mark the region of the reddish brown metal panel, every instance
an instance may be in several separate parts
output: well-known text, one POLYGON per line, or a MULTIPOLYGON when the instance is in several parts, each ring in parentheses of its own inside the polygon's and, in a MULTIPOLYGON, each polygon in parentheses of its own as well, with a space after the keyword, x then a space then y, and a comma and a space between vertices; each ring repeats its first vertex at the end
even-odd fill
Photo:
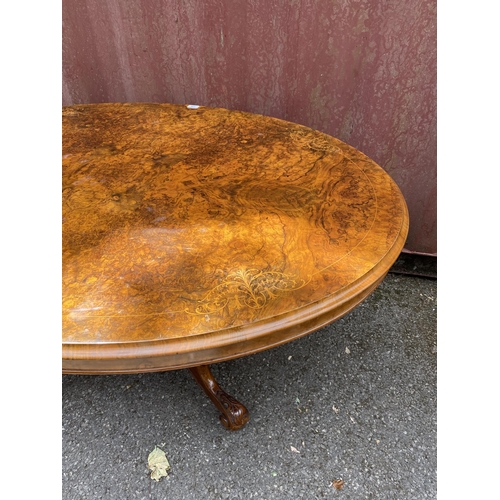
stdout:
POLYGON ((189 103, 238 109, 275 116, 306 125, 333 135, 361 150, 385 168, 399 185, 408 203, 410 214, 410 232, 406 246, 409 251, 433 254, 437 252, 436 219, 436 0, 282 0, 63 0, 63 104, 134 101, 189 103))

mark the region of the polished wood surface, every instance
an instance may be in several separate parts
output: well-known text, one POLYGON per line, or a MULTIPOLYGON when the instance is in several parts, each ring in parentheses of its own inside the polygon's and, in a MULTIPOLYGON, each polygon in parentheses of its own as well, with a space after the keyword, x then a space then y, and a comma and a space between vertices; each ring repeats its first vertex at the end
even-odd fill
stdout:
POLYGON ((250 354, 298 338, 342 316, 360 302, 380 283, 403 247, 409 229, 406 203, 394 181, 369 158, 341 141, 305 127, 269 117, 222 109, 161 104, 103 104, 63 107, 63 373, 129 373, 194 367, 250 354))

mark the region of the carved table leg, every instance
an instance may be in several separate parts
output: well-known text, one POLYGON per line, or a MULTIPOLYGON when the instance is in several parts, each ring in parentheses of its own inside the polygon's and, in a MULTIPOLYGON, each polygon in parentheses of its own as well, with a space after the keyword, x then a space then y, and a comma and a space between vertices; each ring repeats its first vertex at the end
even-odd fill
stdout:
POLYGON ((222 414, 219 418, 222 424, 229 430, 237 430, 243 427, 249 421, 249 413, 245 406, 222 390, 213 376, 208 365, 197 366, 189 369, 192 375, 196 381, 202 388, 222 414))

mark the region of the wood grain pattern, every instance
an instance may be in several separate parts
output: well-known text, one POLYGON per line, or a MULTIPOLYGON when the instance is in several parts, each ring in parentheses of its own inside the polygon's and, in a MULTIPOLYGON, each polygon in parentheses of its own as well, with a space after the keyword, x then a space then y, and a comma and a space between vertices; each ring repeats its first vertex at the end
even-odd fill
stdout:
POLYGON ((384 171, 362 153, 336 139, 303 126, 268 117, 224 109, 162 104, 104 104, 63 107, 63 371, 67 373, 119 373, 164 370, 208 364, 260 351, 304 335, 340 317, 366 297, 379 284, 403 247, 408 231, 408 210, 398 187, 384 171))

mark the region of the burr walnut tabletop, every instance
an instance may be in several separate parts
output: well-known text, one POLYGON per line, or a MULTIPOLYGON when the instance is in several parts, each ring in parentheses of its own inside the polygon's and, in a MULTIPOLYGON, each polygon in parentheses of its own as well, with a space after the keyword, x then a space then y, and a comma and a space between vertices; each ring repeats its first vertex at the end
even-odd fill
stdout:
POLYGON ((384 170, 359 151, 334 138, 303 126, 269 117, 225 109, 163 104, 98 104, 63 107, 63 255, 62 266, 63 324, 62 373, 85 374, 133 373, 188 368, 222 412, 223 423, 230 428, 242 427, 248 418, 243 406, 222 391, 211 375, 207 365, 265 350, 302 336, 339 318, 368 296, 382 280, 404 246, 408 228, 407 206, 397 186, 384 170), (234 417, 239 423, 223 422, 234 417))

